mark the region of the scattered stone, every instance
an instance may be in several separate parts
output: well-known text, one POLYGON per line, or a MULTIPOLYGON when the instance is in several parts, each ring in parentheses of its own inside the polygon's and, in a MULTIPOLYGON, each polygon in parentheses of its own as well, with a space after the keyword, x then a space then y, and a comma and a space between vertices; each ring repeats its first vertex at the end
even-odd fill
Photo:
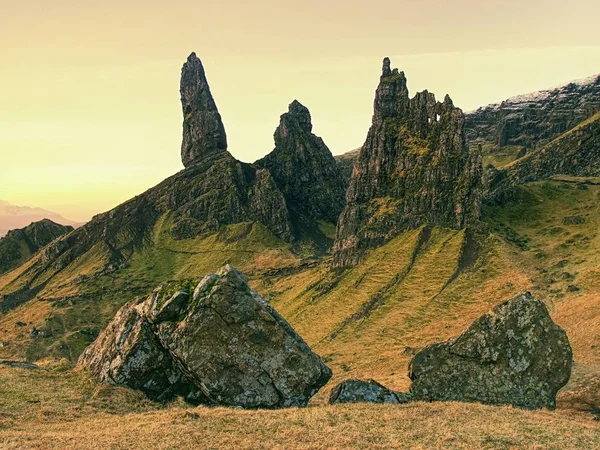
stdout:
POLYGON ((411 355, 415 355, 417 350, 409 346, 406 346, 403 351, 403 355, 407 356, 411 355))
POLYGON ((36 370, 41 368, 37 365, 29 362, 23 361, 19 361, 3 359, 0 359, 0 365, 2 365, 10 367, 26 369, 31 370, 36 370))
POLYGON ((577 215, 572 216, 564 217, 562 221, 564 225, 577 225, 585 223, 585 218, 581 216, 577 215))
POLYGON ((165 399, 174 395, 185 395, 188 399, 201 397, 197 402, 247 408, 276 408, 292 406, 305 406, 309 400, 331 377, 331 371, 281 316, 261 297, 250 289, 242 274, 228 265, 215 274, 206 275, 192 293, 185 283, 175 287, 168 285, 158 289, 145 300, 136 300, 125 305, 93 344, 85 350, 79 362, 90 370, 99 381, 124 385, 144 391, 151 397, 165 399), (169 396, 157 395, 163 391, 170 392, 169 396))
POLYGON ((363 402, 370 403, 384 403, 395 404, 406 403, 410 401, 410 394, 406 393, 397 393, 392 391, 371 379, 366 381, 353 379, 340 382, 332 391, 329 400, 329 404, 350 403, 359 403, 363 402))
POLYGON ((462 335, 443 343, 436 343, 425 348, 414 357, 409 368, 409 376, 412 381, 411 392, 417 400, 472 401, 493 404, 509 404, 526 409, 555 408, 557 391, 569 381, 573 356, 566 332, 553 322, 544 304, 532 297, 530 293, 524 293, 498 306, 475 321, 462 335))
POLYGON ((576 292, 580 291, 580 289, 577 285, 571 284, 567 286, 567 291, 570 292, 576 292))
POLYGON ((3 347, 8 347, 10 344, 10 342, 8 341, 1 341, 0 343, 0 347, 5 348, 3 347))

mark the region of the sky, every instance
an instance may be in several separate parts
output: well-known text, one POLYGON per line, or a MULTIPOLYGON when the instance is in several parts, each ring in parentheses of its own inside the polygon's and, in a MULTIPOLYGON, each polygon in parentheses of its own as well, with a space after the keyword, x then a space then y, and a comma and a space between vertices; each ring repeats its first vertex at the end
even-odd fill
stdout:
POLYGON ((231 153, 241 161, 252 162, 273 150, 273 133, 283 111, 296 98, 312 112, 314 134, 321 136, 335 155, 362 146, 371 120, 373 99, 384 55, 391 57, 393 66, 405 71, 411 92, 428 89, 441 99, 447 92, 465 112, 516 94, 547 88, 600 72, 600 34, 597 30, 600 4, 597 0, 581 0, 572 5, 558 0, 405 0, 201 1, 30 0, 25 2, 0 0, 0 199, 16 204, 45 208, 81 222, 140 193, 183 168, 180 159, 182 117, 178 91, 181 66, 192 50, 202 59, 212 91, 224 121, 231 153))

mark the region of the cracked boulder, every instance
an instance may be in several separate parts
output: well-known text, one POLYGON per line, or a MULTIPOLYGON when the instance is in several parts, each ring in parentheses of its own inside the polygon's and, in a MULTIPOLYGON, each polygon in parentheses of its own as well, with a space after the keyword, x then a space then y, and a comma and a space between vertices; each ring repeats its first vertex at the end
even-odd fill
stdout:
POLYGON ((182 393, 202 403, 249 408, 275 408, 306 405, 310 399, 331 377, 331 371, 282 317, 261 297, 250 289, 243 275, 228 265, 215 274, 206 275, 196 287, 188 282, 163 286, 144 301, 135 301, 124 306, 107 328, 82 356, 79 362, 92 371, 98 380, 129 386, 151 394, 162 388, 169 392, 182 393))
POLYGON ((330 404, 347 403, 380 403, 397 404, 408 403, 410 400, 410 394, 404 393, 398 393, 391 390, 371 379, 366 381, 353 379, 346 380, 340 383, 332 390, 329 401, 330 404))
POLYGON ((524 293, 498 306, 475 321, 463 334, 446 342, 430 345, 417 354, 411 362, 408 375, 412 381, 411 392, 415 400, 467 401, 498 405, 507 404, 526 409, 555 408, 557 392, 569 381, 572 365, 572 351, 565 331, 553 322, 544 304, 529 293, 524 293))

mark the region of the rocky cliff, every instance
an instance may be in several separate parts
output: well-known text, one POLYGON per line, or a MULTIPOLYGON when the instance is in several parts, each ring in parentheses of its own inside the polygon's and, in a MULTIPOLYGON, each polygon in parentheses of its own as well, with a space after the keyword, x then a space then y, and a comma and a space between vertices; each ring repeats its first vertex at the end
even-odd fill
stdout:
POLYGON ((191 53, 182 69, 180 88, 181 100, 184 118, 181 154, 183 164, 186 167, 207 157, 215 154, 224 153, 227 149, 227 140, 225 130, 218 109, 211 93, 202 63, 195 53, 191 53))
POLYGON ((484 153, 495 153, 506 147, 514 147, 513 157, 521 156, 533 149, 542 147, 578 124, 600 111, 600 74, 586 79, 575 81, 561 87, 513 97, 500 103, 483 107, 467 115, 466 126, 467 139, 472 146, 482 145, 484 153))
POLYGON ((289 111, 281 116, 280 123, 274 134, 275 149, 255 164, 268 170, 285 197, 290 212, 297 236, 302 235, 306 226, 311 227, 315 222, 322 221, 335 224, 344 206, 347 183, 330 151, 321 138, 312 134, 312 124, 309 110, 296 100, 289 105, 289 111))
POLYGON ((339 155, 335 155, 335 159, 344 177, 348 184, 351 177, 355 161, 356 162, 360 154, 360 148, 339 155))
POLYGON ((448 95, 443 102, 437 102, 433 94, 425 91, 410 98, 405 73, 390 68, 390 60, 386 57, 383 64, 383 70, 375 96, 373 121, 353 172, 346 198, 347 204, 338 222, 333 264, 337 267, 352 265, 360 260, 364 250, 381 245, 403 230, 427 224, 434 224, 454 228, 462 228, 479 218, 481 194, 481 159, 470 153, 466 144, 464 129, 465 117, 461 110, 455 107, 448 95))
POLYGON ((32 223, 25 228, 12 230, 7 233, 3 238, 0 238, 0 274, 17 267, 38 251, 59 237, 73 230, 73 226, 67 226, 58 224, 48 219, 32 223))

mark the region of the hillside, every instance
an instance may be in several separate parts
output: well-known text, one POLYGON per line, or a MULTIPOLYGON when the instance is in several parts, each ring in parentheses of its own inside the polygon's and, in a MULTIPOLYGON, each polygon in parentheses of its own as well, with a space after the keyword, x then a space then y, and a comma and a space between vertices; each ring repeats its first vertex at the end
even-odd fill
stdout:
POLYGON ((532 181, 547 179, 555 175, 566 175, 578 177, 595 177, 600 176, 600 111, 561 135, 543 147, 531 151, 524 156, 506 165, 498 171, 491 171, 488 190, 486 197, 488 201, 496 201, 511 195, 515 186, 532 181))
POLYGON ((490 193, 507 181, 511 194, 483 204, 481 157, 468 149, 464 115, 448 96, 440 103, 427 90, 409 98, 405 74, 391 68, 386 57, 376 94, 373 123, 361 150, 340 159, 354 161, 345 205, 341 204, 345 169, 313 132, 309 110, 295 101, 281 118, 272 153, 253 164, 241 163, 228 152, 225 130, 200 60, 192 53, 183 67, 180 89, 183 115, 182 172, 51 242, 14 269, 0 274, 0 372, 3 379, 0 394, 0 439, 15 447, 47 448, 113 446, 170 448, 177 443, 223 446, 279 448, 293 440, 299 448, 425 446, 452 448, 539 446, 570 448, 598 446, 598 427, 590 414, 600 410, 600 204, 600 180, 597 138, 600 119, 594 115, 495 173, 490 193), (308 408, 277 411, 246 411, 188 406, 181 399, 169 404, 153 403, 135 390, 99 384, 74 363, 126 302, 146 296, 169 280, 196 280, 228 263, 245 273, 252 288, 269 302, 333 371, 333 379, 314 396, 308 408), (558 410, 532 412, 473 404, 417 402, 399 406, 357 405, 324 406, 335 383, 351 378, 374 379, 393 389, 408 389, 408 363, 416 353, 429 344, 454 337, 489 309, 525 290, 540 298, 570 339, 575 365, 570 383, 558 394, 558 410), (21 369, 8 360, 32 361, 42 368, 21 369), (335 234, 334 217, 343 209, 335 234))
POLYGON ((40 221, 32 223, 25 228, 12 230, 5 236, 0 239, 0 274, 4 273, 17 267, 22 264, 39 250, 57 238, 73 230, 72 226, 66 226, 55 223, 48 219, 44 219, 40 221))
POLYGON ((600 111, 600 74, 588 78, 571 82, 563 86, 513 97, 496 104, 487 105, 467 114, 466 131, 471 148, 476 148, 481 144, 484 156, 484 166, 491 164, 499 168, 524 155, 531 150, 542 147, 600 111))

